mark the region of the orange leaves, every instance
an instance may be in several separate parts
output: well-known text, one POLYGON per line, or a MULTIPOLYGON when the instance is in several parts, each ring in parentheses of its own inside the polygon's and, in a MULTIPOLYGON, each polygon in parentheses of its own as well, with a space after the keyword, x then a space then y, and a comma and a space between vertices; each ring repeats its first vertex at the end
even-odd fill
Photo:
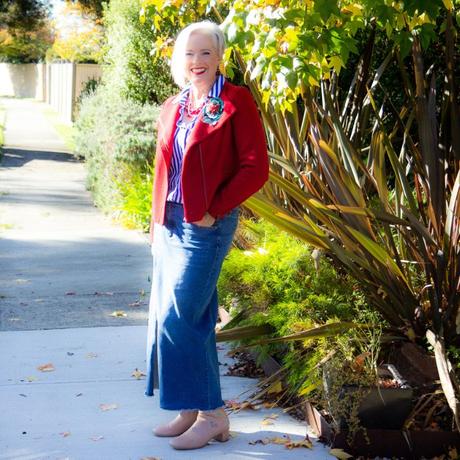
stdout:
POLYGON ((225 403, 226 407, 231 409, 234 410, 241 410, 246 409, 257 410, 258 408, 253 404, 247 401, 239 402, 235 400, 226 400, 225 403))
POLYGON ((250 446, 251 445, 261 444, 266 445, 270 443, 284 445, 288 449, 298 448, 302 447, 312 449, 313 445, 307 434, 304 440, 298 441, 294 441, 287 435, 283 435, 283 437, 268 437, 249 442, 250 446))
POLYGON ((48 363, 38 366, 37 367, 38 370, 42 372, 50 372, 55 371, 55 367, 54 366, 52 363, 48 363))

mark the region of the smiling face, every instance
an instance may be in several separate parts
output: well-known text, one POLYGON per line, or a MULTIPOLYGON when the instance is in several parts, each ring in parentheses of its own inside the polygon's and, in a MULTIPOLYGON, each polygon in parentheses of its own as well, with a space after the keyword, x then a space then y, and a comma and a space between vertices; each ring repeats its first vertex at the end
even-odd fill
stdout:
POLYGON ((207 91, 213 84, 216 77, 216 72, 218 68, 220 60, 213 37, 209 34, 197 31, 192 33, 189 38, 185 50, 185 78, 194 86, 202 91, 207 91))

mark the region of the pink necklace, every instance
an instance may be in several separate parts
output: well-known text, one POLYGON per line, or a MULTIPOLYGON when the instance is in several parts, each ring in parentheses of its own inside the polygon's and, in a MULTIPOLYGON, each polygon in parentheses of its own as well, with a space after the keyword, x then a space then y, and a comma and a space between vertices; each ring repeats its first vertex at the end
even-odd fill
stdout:
POLYGON ((191 118, 197 116, 201 111, 206 102, 206 98, 204 98, 204 99, 198 107, 194 108, 193 109, 190 95, 188 96, 186 107, 187 115, 191 118))

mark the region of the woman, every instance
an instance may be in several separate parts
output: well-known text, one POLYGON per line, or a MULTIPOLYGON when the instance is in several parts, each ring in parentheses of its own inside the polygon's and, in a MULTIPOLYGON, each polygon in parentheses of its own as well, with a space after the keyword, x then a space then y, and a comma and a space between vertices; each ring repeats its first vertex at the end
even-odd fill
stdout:
POLYGON ((238 206, 268 180, 268 159, 264 133, 255 103, 247 89, 230 84, 218 71, 224 50, 224 37, 218 25, 206 21, 192 24, 181 31, 175 43, 171 64, 173 79, 183 89, 177 96, 169 98, 163 105, 158 122, 158 128, 151 228, 152 254, 154 259, 147 345, 147 396, 153 396, 153 388, 160 388, 160 408, 181 411, 174 420, 153 430, 155 435, 175 437, 169 442, 175 449, 190 449, 202 447, 212 438, 225 442, 229 437, 229 424, 221 394, 215 336, 218 307, 216 285, 223 260, 231 244, 238 220, 238 206))

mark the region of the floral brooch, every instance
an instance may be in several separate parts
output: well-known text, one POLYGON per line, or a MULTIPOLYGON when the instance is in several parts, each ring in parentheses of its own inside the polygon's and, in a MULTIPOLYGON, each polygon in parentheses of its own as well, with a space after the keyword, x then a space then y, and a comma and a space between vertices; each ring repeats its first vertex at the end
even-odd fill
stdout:
POLYGON ((209 97, 209 98, 203 108, 203 121, 214 126, 221 117, 223 113, 224 103, 220 98, 216 97, 209 97))

